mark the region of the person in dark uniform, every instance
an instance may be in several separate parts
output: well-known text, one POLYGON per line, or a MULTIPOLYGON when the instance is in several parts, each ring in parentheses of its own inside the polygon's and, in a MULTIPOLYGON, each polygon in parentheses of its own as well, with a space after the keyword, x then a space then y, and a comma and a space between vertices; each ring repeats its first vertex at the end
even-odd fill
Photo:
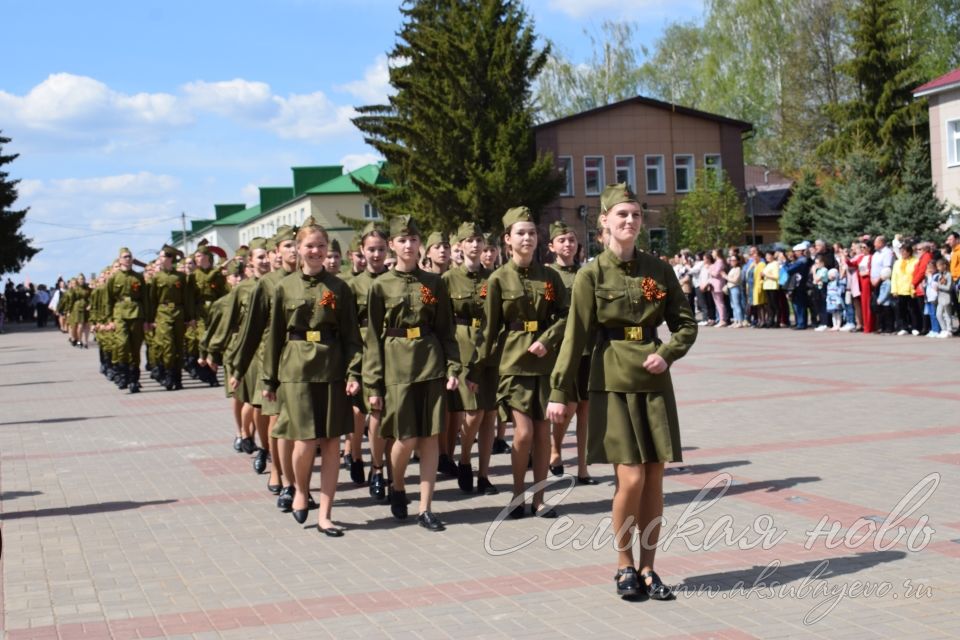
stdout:
POLYGON ((643 589, 652 599, 667 600, 673 596, 653 569, 663 507, 663 463, 682 461, 678 415, 668 366, 688 352, 697 337, 697 324, 673 269, 666 263, 636 249, 636 238, 643 228, 642 208, 625 183, 606 187, 601 196, 600 224, 606 229, 607 249, 578 272, 573 286, 571 308, 560 352, 551 376, 552 391, 546 415, 556 423, 567 420, 577 401, 577 377, 583 349, 595 337, 589 381, 590 418, 588 437, 588 463, 613 463, 617 481, 612 510, 612 522, 620 565, 615 577, 617 594, 634 597, 643 589), (642 541, 639 563, 635 564, 632 541, 634 527, 642 541), (669 341, 661 342, 656 328, 665 321, 671 333, 669 341))
POLYGON ((503 216, 505 244, 511 248, 511 258, 488 278, 484 309, 485 321, 476 359, 467 378, 474 383, 481 381, 483 367, 499 366, 498 402, 512 414, 515 429, 512 452, 513 494, 511 517, 518 518, 525 516, 525 478, 532 449, 534 482, 540 487, 533 494, 531 513, 540 517, 554 518, 558 516, 556 509, 544 505, 543 483, 546 478, 550 452, 550 433, 545 411, 550 390, 548 376, 553 367, 563 334, 568 304, 566 290, 558 271, 541 266, 536 260, 537 226, 528 207, 514 207, 503 216))
POLYGON ((420 231, 410 215, 393 217, 390 222, 390 246, 397 258, 396 267, 374 280, 369 291, 367 308, 368 324, 362 365, 363 383, 370 391, 369 402, 370 410, 383 410, 382 437, 392 438, 390 503, 393 516, 401 520, 407 517, 405 471, 415 448, 420 453, 420 491, 417 520, 420 525, 432 531, 444 530, 444 525, 431 509, 439 451, 438 437, 446 421, 446 391, 455 391, 459 385, 460 357, 454 331, 452 309, 446 288, 439 275, 427 272, 419 267, 420 231))
POLYGON ((160 252, 159 270, 155 273, 148 286, 149 303, 148 307, 149 311, 145 324, 145 331, 154 331, 152 355, 153 362, 160 371, 156 375, 157 381, 168 390, 182 389, 182 366, 184 358, 184 336, 186 327, 195 325, 194 315, 195 309, 192 290, 189 286, 185 274, 174 269, 174 261, 184 255, 180 251, 168 245, 164 245, 160 252))

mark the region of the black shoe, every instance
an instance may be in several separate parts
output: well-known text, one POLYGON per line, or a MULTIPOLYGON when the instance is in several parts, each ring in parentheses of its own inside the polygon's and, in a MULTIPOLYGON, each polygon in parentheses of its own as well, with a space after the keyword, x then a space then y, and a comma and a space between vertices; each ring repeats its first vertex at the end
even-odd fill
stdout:
POLYGON ((319 506, 312 496, 313 495, 308 495, 308 510, 314 510, 318 509, 319 506))
POLYGON ((253 468, 256 474, 261 474, 265 471, 267 466, 268 452, 264 449, 260 449, 257 454, 253 462, 253 468))
POLYGON ((458 463, 457 468, 458 473, 457 476, 459 488, 465 493, 473 493, 473 472, 471 464, 458 463))
POLYGON ((365 482, 364 462, 360 459, 356 460, 353 460, 350 466, 350 476, 353 482, 358 486, 362 486, 365 482))
POLYGON ((278 484, 274 485, 269 483, 267 486, 268 491, 274 495, 279 495, 283 488, 283 484, 278 484))
POLYGON ((390 488, 389 496, 391 512, 394 517, 399 520, 403 520, 407 518, 408 512, 406 495, 405 491, 399 491, 392 488, 390 488))
POLYGON ((344 537, 344 530, 337 528, 323 528, 318 525, 318 529, 319 533, 329 537, 344 537))
POLYGON ((487 477, 477 476, 476 490, 478 494, 489 495, 495 495, 499 493, 496 487, 490 483, 487 477))
POLYGON ((288 486, 283 488, 277 499, 277 507, 284 513, 292 511, 292 505, 295 489, 293 486, 288 486))
POLYGON ((236 436, 234 441, 233 446, 234 451, 239 453, 242 449, 241 447, 242 439, 240 436, 236 436))
POLYGON ((444 524, 430 511, 425 511, 417 516, 417 521, 420 526, 434 532, 444 531, 445 527, 444 524))
POLYGON ((577 485, 597 485, 599 484, 596 480, 591 477, 587 476, 578 476, 576 482, 577 485))
POLYGON ((303 509, 301 510, 292 510, 293 517, 299 524, 303 524, 306 520, 308 516, 308 509, 303 509))
POLYGON ((553 508, 542 505, 538 508, 531 504, 531 515, 541 518, 548 519, 555 519, 559 517, 558 512, 553 508))
POLYGON ((352 472, 352 465, 354 461, 351 453, 346 453, 348 454, 344 454, 342 460, 344 468, 352 472))
POLYGON ((639 579, 636 571, 634 567, 630 566, 619 569, 615 575, 616 591, 618 596, 625 597, 634 597, 638 595, 640 591, 639 579))
POLYGON ((129 393, 132 394, 139 393, 141 387, 139 382, 133 381, 128 386, 129 393))
POLYGON ((446 454, 441 454, 438 461, 438 472, 444 475, 452 477, 459 477, 459 471, 456 463, 446 454))
POLYGON ((492 449, 492 454, 496 454, 511 453, 511 446, 507 443, 505 439, 499 438, 495 438, 492 449))
POLYGON ((646 592, 650 599, 664 601, 673 600, 675 597, 669 587, 664 584, 654 570, 650 570, 639 575, 644 581, 646 592), (647 585, 647 579, 650 579, 650 583, 647 585))
POLYGON ((563 463, 549 467, 551 474, 558 477, 563 475, 564 471, 563 463))
POLYGON ((384 501, 386 494, 386 487, 382 471, 373 471, 371 475, 369 483, 369 492, 371 497, 378 501, 384 501))
POLYGON ((165 372, 161 366, 157 366, 150 369, 150 378, 157 382, 163 384, 160 382, 165 376, 165 372))
POLYGON ((514 519, 520 519, 526 516, 525 503, 522 499, 517 505, 513 507, 509 513, 509 516, 514 519))
POLYGON ((249 454, 254 453, 257 449, 253 440, 251 437, 246 437, 241 440, 241 449, 244 453, 249 454))

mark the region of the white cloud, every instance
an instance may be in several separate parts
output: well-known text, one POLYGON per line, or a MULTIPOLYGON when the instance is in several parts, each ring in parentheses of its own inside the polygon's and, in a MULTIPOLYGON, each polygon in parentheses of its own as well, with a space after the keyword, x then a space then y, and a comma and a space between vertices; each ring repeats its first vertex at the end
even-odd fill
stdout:
POLYGON ((280 106, 279 114, 267 123, 267 127, 285 139, 315 140, 348 132, 352 127, 351 119, 357 114, 352 107, 335 105, 321 91, 305 95, 293 94, 286 98, 274 97, 280 106))
POLYGON ((659 17, 664 11, 681 6, 690 7, 703 5, 701 1, 693 0, 549 0, 548 9, 563 13, 573 18, 581 18, 587 16, 600 16, 605 13, 607 18, 627 17, 636 18, 642 17, 643 12, 655 12, 659 17))
POLYGON ((77 178, 57 179, 50 181, 50 186, 61 194, 70 195, 82 194, 101 195, 116 195, 147 196, 170 193, 180 185, 180 180, 172 176, 142 171, 136 174, 124 174, 120 175, 90 178, 77 178))
POLYGON ((17 186, 18 193, 18 197, 24 198, 28 198, 39 192, 43 187, 43 181, 31 179, 22 179, 17 186))
POLYGON ((382 54, 376 58, 373 64, 365 69, 363 80, 358 80, 336 86, 336 90, 350 94, 367 104, 382 104, 386 102, 388 97, 393 91, 389 78, 389 72, 390 64, 386 55, 382 54))
POLYGON ((241 193, 242 198, 245 203, 259 203, 259 186, 253 183, 249 183, 242 188, 241 193))
POLYGON ((383 160, 382 156, 372 153, 364 153, 362 154, 348 154, 342 157, 339 162, 344 168, 347 173, 363 166, 383 160))
POLYGON ((212 82, 197 81, 183 85, 182 89, 187 103, 194 109, 210 112, 226 117, 242 119, 265 119, 274 117, 278 109, 278 105, 269 85, 262 82, 249 81, 238 78, 230 81, 212 82))

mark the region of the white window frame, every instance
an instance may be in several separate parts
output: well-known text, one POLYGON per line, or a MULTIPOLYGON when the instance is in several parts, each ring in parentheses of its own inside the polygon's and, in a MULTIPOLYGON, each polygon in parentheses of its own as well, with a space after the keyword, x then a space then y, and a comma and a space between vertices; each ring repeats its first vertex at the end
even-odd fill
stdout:
POLYGON ((704 155, 704 170, 707 171, 715 170, 715 179, 719 185, 722 181, 723 172, 722 155, 719 153, 709 153, 704 155), (711 166, 707 160, 711 158, 716 158, 716 166, 711 166))
POLYGON ((373 204, 369 202, 365 202, 363 206, 363 220, 378 220, 383 219, 379 212, 373 204))
POLYGON ((947 167, 956 167, 960 166, 960 119, 955 119, 945 121, 947 157, 947 167))
POLYGON ((574 180, 574 164, 572 156, 558 156, 559 164, 558 168, 560 172, 564 177, 564 185, 563 189, 559 195, 562 197, 571 197, 575 195, 574 180))
POLYGON ((649 194, 661 194, 666 193, 665 176, 665 160, 663 154, 650 154, 644 156, 644 169, 645 191, 649 194), (654 168, 656 169, 658 177, 658 185, 656 189, 651 189, 649 181, 648 171, 654 168), (649 159, 659 159, 659 163, 654 167, 649 165, 649 159))
POLYGON ((583 167, 584 169, 584 193, 588 196, 596 196, 601 194, 606 184, 605 173, 605 163, 604 156, 600 155, 585 155, 583 167), (593 171, 598 170, 597 190, 593 191, 589 189, 588 171, 593 171), (587 167, 588 160, 599 159, 599 167, 596 169, 587 167))
POLYGON ((695 185, 696 165, 694 154, 674 154, 673 158, 674 166, 674 183, 676 193, 688 193, 693 190, 695 185), (687 174, 687 189, 679 189, 679 184, 678 175, 681 168, 685 170, 687 174), (682 166, 677 161, 681 158, 688 159, 688 163, 682 166))
POLYGON ((615 171, 615 182, 619 184, 621 182, 619 174, 621 170, 618 166, 618 161, 622 159, 629 159, 629 166, 626 170, 628 173, 626 181, 632 193, 637 193, 636 172, 636 164, 634 155, 616 155, 614 167, 615 171))

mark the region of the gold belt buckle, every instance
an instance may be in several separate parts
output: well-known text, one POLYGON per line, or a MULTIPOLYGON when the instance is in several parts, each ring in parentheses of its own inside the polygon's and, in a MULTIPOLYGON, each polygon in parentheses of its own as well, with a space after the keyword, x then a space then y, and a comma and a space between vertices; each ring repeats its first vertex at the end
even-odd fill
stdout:
POLYGON ((321 332, 317 330, 308 331, 305 332, 305 337, 306 341, 310 342, 314 342, 318 343, 321 342, 321 332))
POLYGON ((471 320, 471 324, 470 325, 472 328, 479 329, 481 325, 481 322, 479 318, 475 318, 471 320))
POLYGON ((419 327, 412 328, 406 328, 406 339, 415 339, 421 337, 421 331, 419 327))
POLYGON ((534 321, 524 321, 523 323, 524 327, 524 331, 529 332, 534 332, 538 330, 538 323, 535 319, 534 321))
POLYGON ((642 341, 644 338, 643 331, 643 327, 637 326, 631 327, 624 327, 624 335, 627 340, 634 341, 642 341))

